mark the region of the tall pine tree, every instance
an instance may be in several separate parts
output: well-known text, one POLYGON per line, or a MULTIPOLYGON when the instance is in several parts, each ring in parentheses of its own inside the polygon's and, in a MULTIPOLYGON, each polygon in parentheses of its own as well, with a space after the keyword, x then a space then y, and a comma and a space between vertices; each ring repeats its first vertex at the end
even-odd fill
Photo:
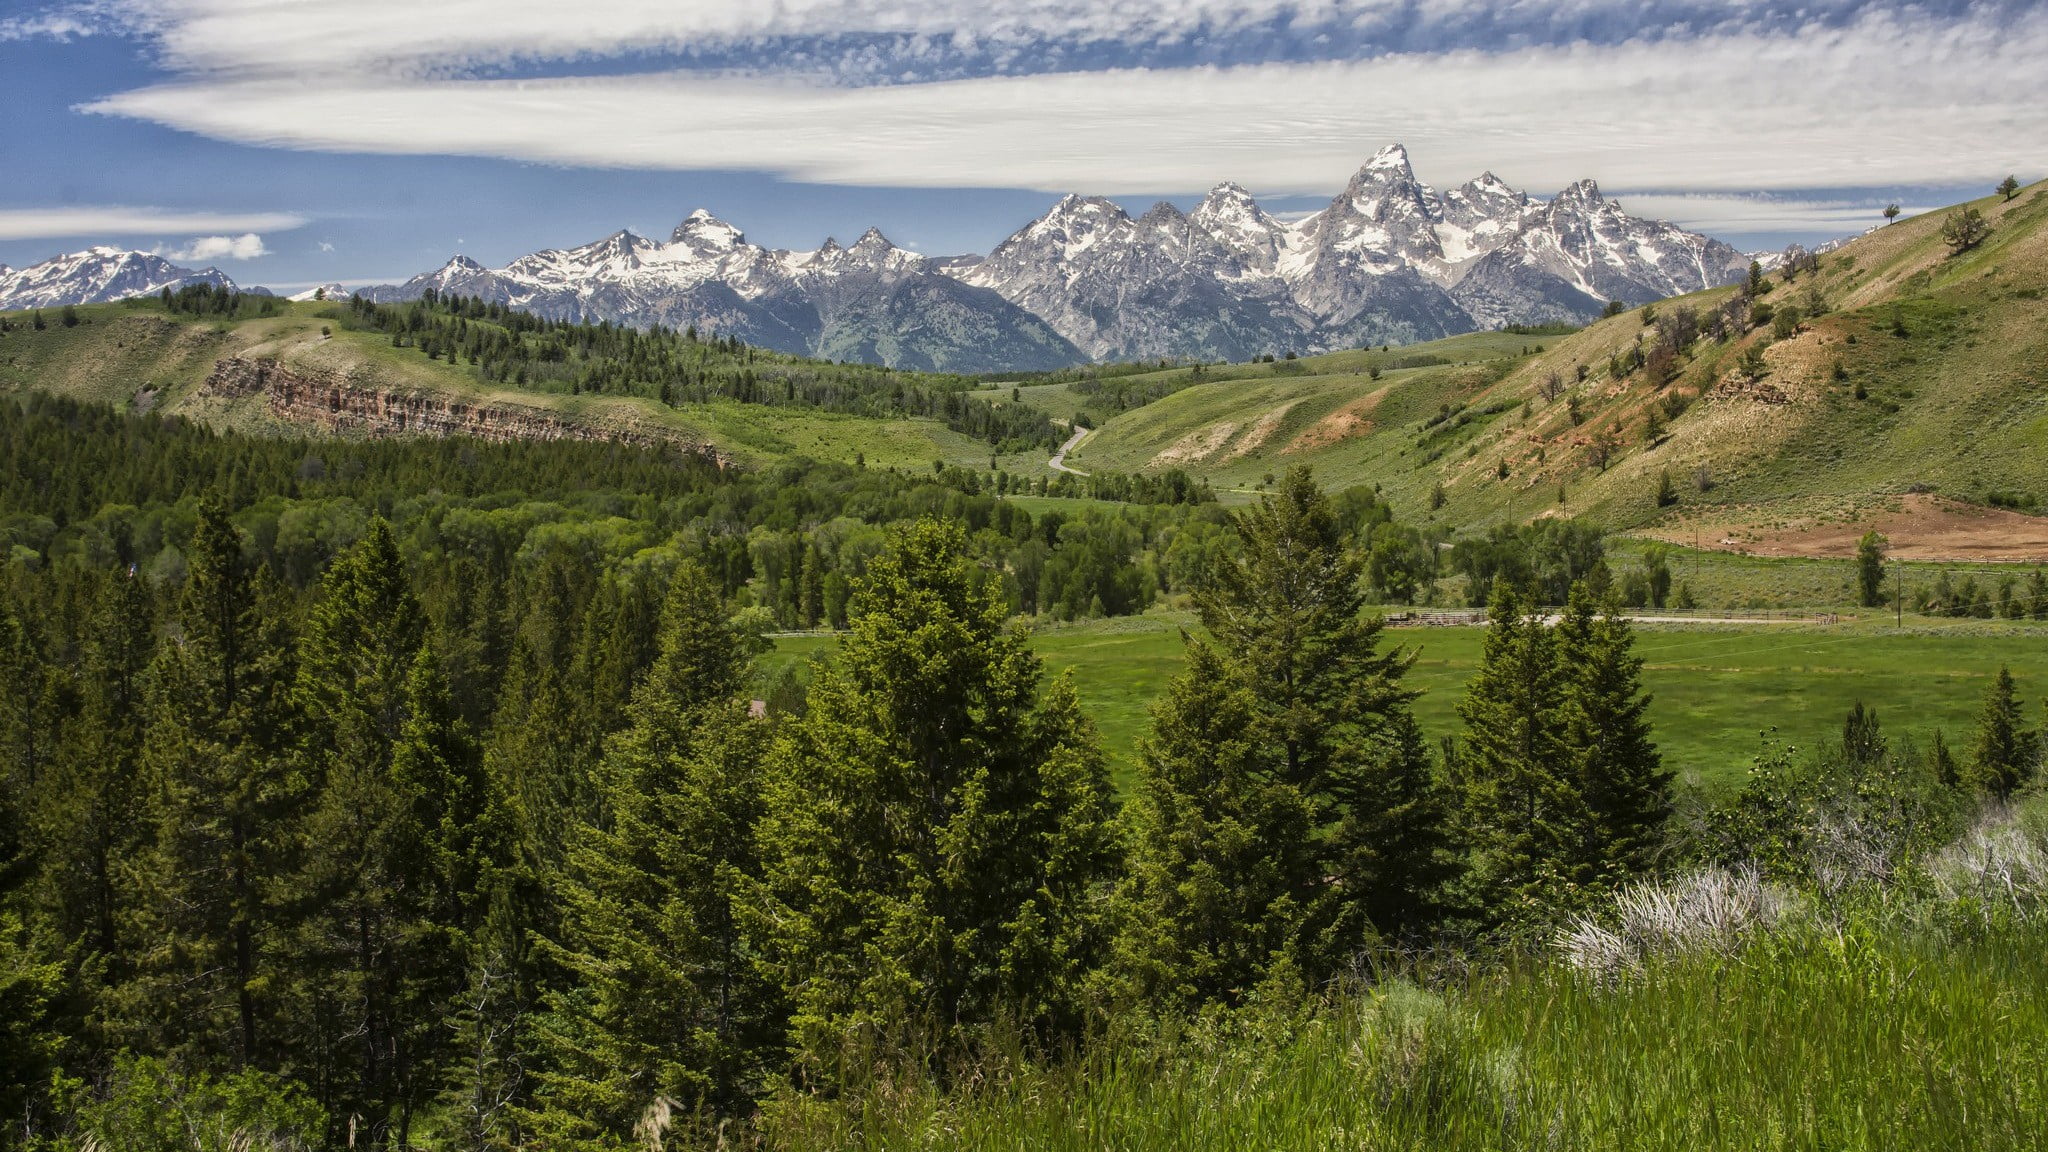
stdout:
POLYGON ((772 998, 739 931, 735 900, 758 876, 754 833, 761 802, 760 767, 766 732, 742 699, 757 641, 730 621, 717 586, 701 568, 687 564, 676 573, 662 619, 658 657, 633 694, 626 727, 611 740, 598 774, 603 798, 594 818, 577 829, 558 887, 564 910, 558 939, 543 949, 562 976, 536 1038, 543 1067, 530 1121, 545 1146, 600 1148, 626 1142, 647 1110, 669 1108, 711 1119, 734 1116, 749 1104, 765 1079, 765 1060, 780 1039, 772 998))
POLYGON ((2008 667, 2002 667, 1996 680, 1988 690, 1980 715, 1978 737, 1970 780, 1977 788, 2003 801, 2032 778, 2040 756, 2038 735, 2026 728, 2015 682, 2008 667))
POLYGON ((1463 792, 1473 865, 1473 894, 1482 917, 1512 917, 1555 904, 1574 885, 1588 881, 1583 839, 1590 822, 1572 753, 1567 713, 1568 679, 1560 673, 1554 633, 1513 586, 1502 577, 1495 582, 1488 608, 1489 624, 1478 669, 1457 709, 1466 731, 1458 749, 1455 773, 1463 792))
POLYGON ((149 671, 143 758, 156 817, 152 841, 132 868, 137 972, 123 992, 123 1016, 145 1047, 186 1057, 198 1066, 275 1067, 283 1060, 274 1028, 282 964, 275 945, 283 916, 275 883, 290 856, 292 821, 299 793, 287 756, 295 725, 288 691, 292 672, 288 593, 247 564, 242 540, 220 500, 204 501, 188 552, 189 576, 177 610, 175 634, 160 645, 149 671))
POLYGON ((1195 600, 1213 641, 1190 640, 1186 668, 1154 715, 1154 733, 1146 745, 1133 821, 1136 842, 1121 955, 1142 988, 1196 1001, 1241 996, 1278 966, 1307 980, 1321 981, 1378 935, 1409 936, 1430 925, 1439 888, 1450 872, 1445 801, 1410 705, 1416 694, 1402 683, 1408 657, 1379 647, 1382 620, 1364 613, 1363 556, 1346 541, 1333 508, 1305 467, 1289 472, 1276 496, 1239 517, 1240 554, 1223 562, 1195 600))
POLYGON ((296 694, 306 727, 300 762, 317 795, 305 821, 301 863, 289 894, 301 911, 293 938, 296 1024, 323 1103, 336 1124, 354 1123, 360 1143, 407 1145, 412 1118, 436 1090, 452 1037, 441 1015, 465 980, 468 936, 482 915, 475 887, 491 849, 486 821, 491 806, 475 750, 424 637, 425 623, 388 524, 378 519, 363 539, 330 566, 301 645, 296 694))
POLYGON ((1588 823, 1582 842, 1589 881, 1613 885, 1649 870, 1661 848, 1672 809, 1672 783, 1676 775, 1664 769, 1646 717, 1651 698, 1640 690, 1643 660, 1633 653, 1633 629, 1612 603, 1596 614, 1592 592, 1582 583, 1573 584, 1565 616, 1556 629, 1556 652, 1565 686, 1566 721, 1563 739, 1570 751, 1588 823))
POLYGON ((1039 701, 1041 666, 1021 628, 1010 626, 1000 584, 973 563, 958 523, 925 520, 895 533, 854 594, 850 635, 810 688, 807 712, 784 728, 770 758, 762 828, 763 884, 747 912, 772 976, 793 998, 790 1038, 802 1080, 829 1082, 880 1054, 944 1059, 998 1027, 1018 1026, 1044 1037, 1072 1034, 1080 1024, 1084 980, 1106 945, 1103 912, 1116 855, 1111 793, 1098 748, 1067 680, 1057 680, 1039 701))

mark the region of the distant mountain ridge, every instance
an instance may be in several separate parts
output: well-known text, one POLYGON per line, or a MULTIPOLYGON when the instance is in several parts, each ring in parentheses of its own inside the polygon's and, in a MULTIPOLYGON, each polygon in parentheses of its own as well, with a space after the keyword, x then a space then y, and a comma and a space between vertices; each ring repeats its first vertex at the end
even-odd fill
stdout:
MULTIPOLYGON (((1418 180, 1403 146, 1380 149, 1325 208, 1292 223, 1279 220, 1237 183, 1220 183, 1189 213, 1163 201, 1135 218, 1110 199, 1069 195, 983 256, 929 257, 899 248, 873 228, 848 247, 830 239, 814 251, 767 249, 704 210, 695 211, 662 242, 624 231, 579 247, 536 252, 494 269, 459 254, 438 270, 362 293, 381 302, 414 299, 429 290, 480 297, 556 319, 697 328, 795 354, 943 372, 1030 371, 1090 360, 1223 359, 1419 341, 1518 323, 1585 322, 1613 300, 1638 304, 1732 282, 1750 260, 1731 246, 1672 224, 1629 216, 1586 179, 1542 201, 1487 173, 1443 193, 1418 180)), ((148 254, 95 249, 19 272, 0 272, 0 309, 96 301, 203 281, 232 286, 217 270, 182 270, 148 254)))
POLYGON ((690 215, 663 244, 623 231, 587 246, 536 252, 495 270, 460 255, 441 268, 393 287, 367 289, 363 294, 383 302, 416 298, 428 289, 489 299, 554 319, 698 328, 782 351, 831 359, 858 359, 914 369, 973 372, 1046 369, 1074 363, 1084 355, 1043 321, 994 292, 954 278, 940 263, 897 247, 872 228, 849 248, 830 240, 813 252, 772 251, 749 242, 739 230, 701 210, 690 215))
POLYGON ((762 249, 737 229, 703 211, 692 214, 663 245, 625 231, 586 247, 540 252, 493 270, 462 257, 402 285, 369 290, 379 300, 407 299, 429 288, 482 296, 558 318, 698 326, 809 356, 870 358, 914 368, 1025 369, 1082 359, 1194 358, 1244 360, 1263 354, 1418 341, 1516 323, 1579 322, 1596 318, 1610 299, 1634 305, 1730 282, 1743 274, 1749 258, 1727 244, 1667 223, 1628 216, 1588 179, 1546 201, 1530 197, 1489 173, 1443 193, 1417 180, 1405 148, 1392 144, 1370 159, 1326 208, 1293 223, 1280 221, 1237 183, 1218 184, 1191 213, 1163 201, 1135 218, 1109 198, 1069 195, 983 256, 927 257, 898 248, 872 228, 849 248, 831 240, 814 252, 762 249))
POLYGON ((215 267, 196 270, 180 267, 155 254, 98 246, 16 270, 0 266, 0 312, 107 302, 202 283, 232 289, 237 285, 215 267))

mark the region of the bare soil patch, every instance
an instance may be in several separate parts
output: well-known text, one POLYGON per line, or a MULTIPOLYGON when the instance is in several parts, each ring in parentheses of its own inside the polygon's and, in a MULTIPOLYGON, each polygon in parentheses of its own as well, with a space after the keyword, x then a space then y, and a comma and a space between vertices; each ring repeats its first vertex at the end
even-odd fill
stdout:
POLYGON ((1689 546, 1696 542, 1705 549, 1767 557, 1852 558, 1862 535, 1874 529, 1888 537, 1891 556, 1913 561, 2048 562, 2048 518, 1957 502, 1930 495, 1912 494, 1838 518, 1784 516, 1765 508, 1754 509, 1755 518, 1743 517, 1740 510, 1652 530, 1647 536, 1689 546), (1776 523, 1758 523, 1767 516, 1776 523))
POLYGON ((1238 430, 1238 425, 1231 422, 1223 422, 1189 432, 1158 453, 1151 462, 1151 466, 1165 466, 1202 461, 1222 448, 1238 430))
POLYGON ((1331 446, 1347 439, 1368 434, 1375 426, 1370 417, 1388 393, 1389 387, 1383 386, 1367 395, 1348 403, 1323 418, 1300 434, 1283 449, 1284 454, 1312 451, 1331 446))
POLYGON ((1288 413, 1299 401, 1294 399, 1262 415, 1224 458, 1225 462, 1236 460, 1252 453, 1262 446, 1278 428, 1288 413))

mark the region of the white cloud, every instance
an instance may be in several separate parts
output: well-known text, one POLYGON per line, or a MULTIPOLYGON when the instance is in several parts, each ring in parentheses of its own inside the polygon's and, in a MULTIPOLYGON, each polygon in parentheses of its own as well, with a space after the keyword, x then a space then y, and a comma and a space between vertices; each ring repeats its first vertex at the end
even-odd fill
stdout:
POLYGON ((485 63, 576 60, 639 52, 673 52, 786 39, 901 37, 906 58, 938 59, 970 51, 1018 55, 1030 67, 1031 48, 1047 41, 1075 45, 1189 44, 1226 45, 1234 38, 1275 30, 1304 42, 1323 32, 1363 41, 1451 43, 1482 33, 1530 44, 1619 29, 1668 28, 1690 33, 1845 16, 1902 3, 1898 0, 1424 0, 1149 0, 1145 3, 1106 4, 1096 0, 921 0, 915 3, 838 0, 581 0, 571 8, 553 0, 357 0, 345 5, 247 0, 94 0, 64 8, 153 37, 173 69, 224 74, 389 71, 411 74, 485 63))
POLYGON ((321 241, 318 245, 319 251, 323 253, 331 253, 335 251, 335 245, 327 241, 321 241))
MULTIPOLYGON (((862 88, 685 73, 490 81, 349 74, 201 77, 115 95, 87 107, 242 143, 345 152, 476 155, 595 167, 762 170, 800 181, 877 186, 1008 187, 1112 193, 1193 192, 1228 177, 1264 193, 1328 192, 1365 155, 1387 140, 1409 143, 1426 178, 1452 183, 1485 168, 1539 192, 1590 174, 1609 187, 1730 191, 1977 183, 2036 165, 2048 149, 2048 10, 2014 16, 1981 9, 1953 22, 1875 12, 1838 28, 1815 27, 1793 38, 1743 30, 1693 39, 1404 54, 1360 61, 1052 74, 862 88)), ((292 9, 374 29, 358 9, 306 4, 292 9)), ((248 9, 257 0, 182 0, 195 8, 248 9)), ((740 20, 733 5, 702 4, 686 11, 740 20)), ((666 10, 650 3, 603 5, 612 14, 666 10)), ((827 0, 793 0, 778 11, 812 11, 827 0)), ((439 4, 421 19, 438 28, 447 17, 439 4)))
POLYGON ((97 206, 70 206, 53 208, 0 208, 0 240, 110 236, 114 235, 167 236, 207 232, 284 231, 304 226, 308 219, 293 213, 227 213, 181 212, 145 207, 97 206))
POLYGON ((247 233, 239 236, 208 236, 195 238, 183 247, 167 251, 159 249, 159 253, 171 259, 203 262, 223 259, 246 260, 258 258, 270 254, 261 236, 254 233, 247 233))
POLYGON ((0 19, 0 42, 34 39, 52 39, 63 41, 96 34, 100 29, 99 25, 83 17, 62 12, 52 12, 38 15, 0 19))

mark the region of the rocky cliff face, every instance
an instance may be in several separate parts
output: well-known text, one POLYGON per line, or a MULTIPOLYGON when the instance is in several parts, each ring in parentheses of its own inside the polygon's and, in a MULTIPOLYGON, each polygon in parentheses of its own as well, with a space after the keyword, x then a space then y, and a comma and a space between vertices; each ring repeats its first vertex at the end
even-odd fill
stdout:
POLYGON ((709 458, 724 468, 735 462, 729 454, 714 446, 656 426, 628 424, 608 426, 569 421, 541 409, 502 405, 477 405, 444 397, 367 387, 324 373, 282 367, 276 360, 235 357, 218 361, 202 390, 204 394, 232 398, 261 396, 273 414, 288 421, 312 424, 333 432, 375 435, 466 436, 495 442, 573 440, 613 442, 643 447, 672 447, 709 458))

